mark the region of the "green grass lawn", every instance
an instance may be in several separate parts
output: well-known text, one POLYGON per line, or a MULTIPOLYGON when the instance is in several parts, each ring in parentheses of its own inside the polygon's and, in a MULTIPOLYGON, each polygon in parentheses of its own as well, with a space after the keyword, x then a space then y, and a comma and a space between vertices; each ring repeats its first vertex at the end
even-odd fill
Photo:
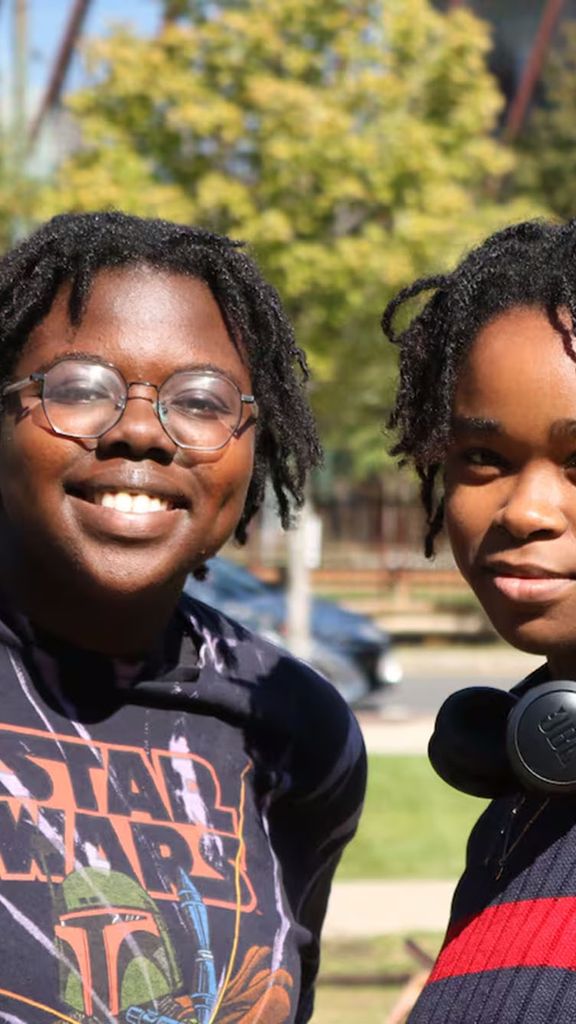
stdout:
POLYGON ((346 851, 338 871, 337 880, 379 878, 419 878, 428 879, 457 878, 463 869, 466 843, 470 829, 486 805, 486 801, 461 794, 444 783, 434 772, 425 756, 370 756, 366 806, 357 836, 346 851))
MULTIPOLYGON (((370 878, 456 878, 462 870, 467 835, 487 802, 457 793, 436 777, 425 756, 371 756, 369 760, 369 778, 366 807, 357 837, 346 851, 337 875, 338 880, 370 878)), ((318 1024, 383 1024, 403 988, 403 978, 422 971, 422 967, 409 952, 401 935, 387 935, 375 938, 324 941, 313 1023, 318 1024)), ((435 958, 442 940, 442 934, 416 934, 410 936, 430 957, 435 958)))
MULTIPOLYGON (((402 936, 384 936, 375 939, 328 941, 323 943, 321 972, 316 992, 316 1006, 313 1018, 314 1024, 382 1024, 387 1014, 396 1001, 403 986, 402 977, 422 970, 406 948, 402 936), (354 984, 341 984, 350 978, 354 978, 354 984)), ((417 934, 411 936, 428 955, 434 958, 440 947, 442 936, 435 934, 417 934)))

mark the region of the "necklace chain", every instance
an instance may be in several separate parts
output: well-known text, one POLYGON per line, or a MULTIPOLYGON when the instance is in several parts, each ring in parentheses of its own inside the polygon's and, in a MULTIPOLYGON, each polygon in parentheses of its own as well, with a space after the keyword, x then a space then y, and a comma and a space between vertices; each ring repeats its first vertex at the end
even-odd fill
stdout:
POLYGON ((547 797, 541 802, 512 843, 510 843, 510 839, 515 821, 526 801, 526 796, 522 795, 512 808, 504 825, 499 832, 499 836, 503 836, 503 846, 501 854, 497 861, 497 867, 495 879, 499 880, 503 874, 504 866, 527 833, 543 812, 550 802, 550 797, 547 797))

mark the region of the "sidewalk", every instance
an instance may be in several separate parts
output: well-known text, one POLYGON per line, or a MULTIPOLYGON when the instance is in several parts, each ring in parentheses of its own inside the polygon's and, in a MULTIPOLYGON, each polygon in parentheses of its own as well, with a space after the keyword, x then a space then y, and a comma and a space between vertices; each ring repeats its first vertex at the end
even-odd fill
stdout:
POLYGON ((447 924, 451 899, 455 886, 455 881, 405 880, 387 881, 356 881, 336 882, 332 889, 323 935, 328 938, 355 938, 426 931, 443 932, 447 924))
POLYGON ((428 743, 434 727, 434 717, 425 717, 402 719, 384 719, 376 715, 359 713, 358 717, 366 745, 369 754, 426 754, 428 743))

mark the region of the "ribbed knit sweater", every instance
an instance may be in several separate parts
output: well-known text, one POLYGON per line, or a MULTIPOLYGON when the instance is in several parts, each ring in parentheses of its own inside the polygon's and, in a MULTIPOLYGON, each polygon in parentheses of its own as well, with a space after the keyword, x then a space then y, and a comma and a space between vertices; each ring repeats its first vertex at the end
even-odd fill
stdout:
POLYGON ((412 1024, 575 1024, 576 1018, 576 797, 547 797, 520 793, 493 801, 473 829, 468 844, 465 872, 455 892, 446 938, 427 985, 408 1020, 412 1024))

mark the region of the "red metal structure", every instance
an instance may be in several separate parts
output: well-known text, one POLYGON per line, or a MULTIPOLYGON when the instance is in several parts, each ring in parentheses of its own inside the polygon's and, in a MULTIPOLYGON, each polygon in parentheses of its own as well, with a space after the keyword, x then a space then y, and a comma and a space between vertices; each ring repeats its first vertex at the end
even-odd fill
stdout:
POLYGON ((547 0, 534 41, 515 95, 509 107, 504 130, 504 138, 509 142, 516 137, 522 126, 537 83, 541 74, 545 58, 551 42, 553 34, 563 9, 565 0, 547 0))

